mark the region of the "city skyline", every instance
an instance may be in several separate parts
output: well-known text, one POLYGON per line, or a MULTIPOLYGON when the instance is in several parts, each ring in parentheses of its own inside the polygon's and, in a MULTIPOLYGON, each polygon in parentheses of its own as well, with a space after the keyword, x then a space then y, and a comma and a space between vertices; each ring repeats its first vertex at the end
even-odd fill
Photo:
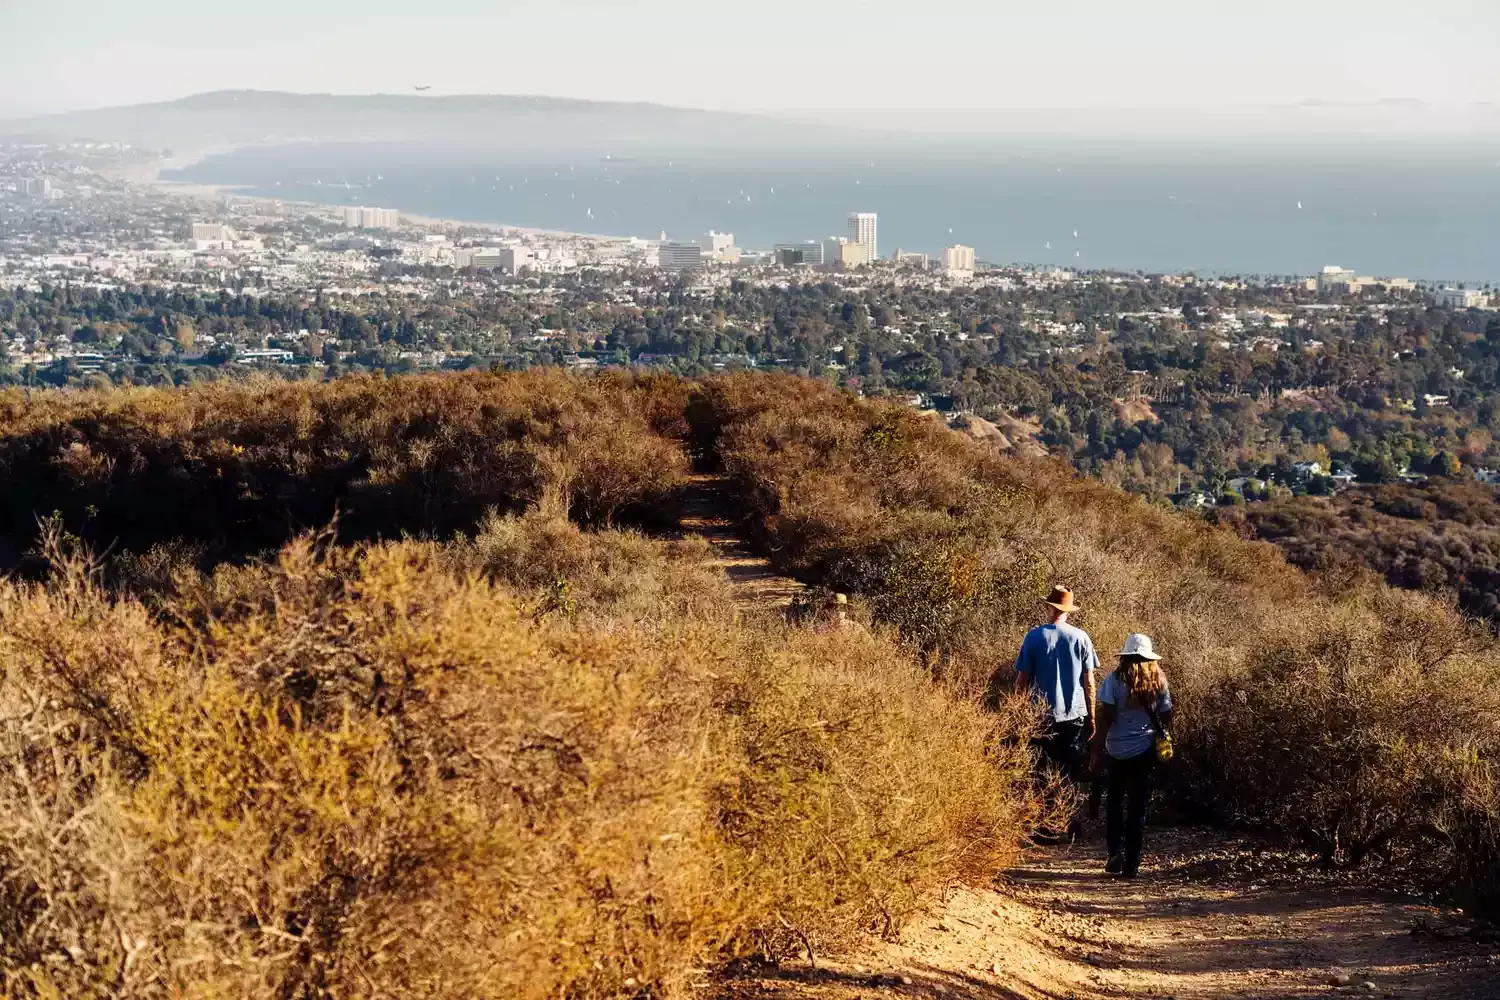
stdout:
POLYGON ((1354 11, 1267 0, 1251 9, 1218 9, 1176 0, 1144 0, 1131 4, 1081 0, 1064 10, 1040 10, 1018 3, 953 2, 940 10, 919 12, 895 3, 833 0, 815 7, 766 0, 747 18, 680 2, 560 2, 543 9, 498 9, 469 0, 454 0, 414 17, 409 6, 380 1, 327 0, 313 4, 266 0, 248 25, 241 13, 177 0, 121 5, 95 0, 62 0, 10 10, 0 50, 0 115, 27 115, 171 99, 206 90, 247 88, 329 93, 510 93, 649 102, 712 109, 807 114, 832 111, 1099 109, 1286 105, 1304 101, 1371 102, 1400 98, 1450 105, 1500 101, 1500 72, 1494 68, 1493 39, 1500 36, 1500 8, 1483 0, 1436 0, 1417 9, 1399 0, 1372 0, 1354 11), (875 69, 860 88, 806 87, 801 76, 776 71, 854 49, 875 69), (706 72, 684 81, 674 52, 711 52, 706 72))

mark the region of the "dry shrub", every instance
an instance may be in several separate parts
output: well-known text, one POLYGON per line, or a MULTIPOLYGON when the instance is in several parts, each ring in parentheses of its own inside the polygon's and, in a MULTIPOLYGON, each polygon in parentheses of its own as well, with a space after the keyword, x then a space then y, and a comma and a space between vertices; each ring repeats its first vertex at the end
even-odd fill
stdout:
POLYGON ((272 550, 301 531, 325 526, 337 513, 343 541, 418 535, 443 536, 469 529, 492 507, 513 513, 541 504, 587 524, 606 524, 656 507, 679 483, 687 461, 678 442, 657 433, 652 424, 672 429, 661 404, 674 405, 671 384, 623 377, 571 378, 557 371, 350 379, 327 382, 216 383, 183 390, 141 389, 42 394, 0 393, 0 477, 9 485, 0 500, 0 565, 14 566, 36 540, 38 515, 53 514, 96 549, 140 553, 167 542, 203 545, 210 560, 272 550))
MULTIPOLYGON (((0 583, 0 711, 7 719, 0 770, 0 994, 16 997, 495 997, 620 996, 677 990, 705 963, 808 945, 819 951, 865 929, 896 926, 932 890, 1005 861, 1032 816, 1023 725, 951 699, 893 645, 875 635, 765 632, 709 610, 657 615, 645 630, 615 618, 605 628, 547 613, 479 573, 453 570, 479 553, 490 577, 521 575, 524 554, 566 548, 555 571, 588 581, 596 553, 639 555, 668 579, 678 558, 633 535, 588 539, 543 518, 494 523, 472 550, 409 542, 347 548, 308 538, 291 543, 273 564, 224 568, 204 579, 182 578, 154 611, 105 591, 80 560, 53 552, 48 583, 0 583)), ((622 600, 607 587, 583 584, 599 617, 622 600)))
POLYGON ((928 661, 972 693, 1004 689, 1020 638, 1041 616, 1040 596, 1052 581, 1074 585, 1086 610, 1075 616, 1108 660, 1130 632, 1147 631, 1163 650, 1180 710, 1182 751, 1167 777, 1177 813, 1277 830, 1315 846, 1329 863, 1356 864, 1370 856, 1415 862, 1456 890, 1500 904, 1500 771, 1500 644, 1433 600, 1353 578, 1341 593, 1321 594, 1273 550, 1078 477, 1056 463, 1007 460, 904 406, 866 401, 795 379, 735 376, 710 380, 689 410, 696 435, 735 479, 748 523, 781 566, 807 581, 864 595, 875 614, 927 654, 928 661))
POLYGON ((541 511, 506 516, 492 511, 481 523, 475 536, 455 542, 447 548, 452 565, 461 572, 473 571, 525 593, 534 593, 533 603, 538 612, 561 612, 603 627, 623 622, 639 625, 651 621, 705 618, 728 611, 732 600, 726 578, 710 564, 710 545, 696 535, 679 541, 661 541, 630 530, 584 531, 566 519, 541 511))

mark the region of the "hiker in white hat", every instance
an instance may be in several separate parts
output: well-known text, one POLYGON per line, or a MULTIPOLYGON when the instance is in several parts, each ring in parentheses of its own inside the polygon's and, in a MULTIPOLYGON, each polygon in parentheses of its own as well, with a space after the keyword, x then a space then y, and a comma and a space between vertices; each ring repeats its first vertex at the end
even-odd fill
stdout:
POLYGON ((1174 712, 1167 681, 1149 635, 1130 634, 1121 650, 1117 668, 1100 683, 1097 699, 1098 721, 1090 768, 1096 775, 1106 767, 1106 832, 1109 856, 1105 871, 1118 877, 1135 878, 1139 872, 1153 769, 1173 755, 1170 729, 1174 712))

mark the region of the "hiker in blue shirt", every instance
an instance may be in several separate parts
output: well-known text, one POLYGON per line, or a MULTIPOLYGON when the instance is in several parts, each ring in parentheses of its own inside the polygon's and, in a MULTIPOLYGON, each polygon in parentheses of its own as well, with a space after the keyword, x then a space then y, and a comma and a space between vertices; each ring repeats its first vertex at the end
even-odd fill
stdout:
POLYGON ((1165 675, 1159 667, 1151 639, 1142 633, 1129 636, 1120 654, 1119 666, 1101 683, 1098 694, 1099 719, 1091 760, 1091 771, 1097 775, 1102 767, 1107 767, 1107 838, 1109 858, 1105 869, 1111 875, 1135 879, 1140 867, 1152 772, 1159 761, 1171 759, 1170 729, 1174 708, 1165 675))
POLYGON ((1045 707, 1047 718, 1038 744, 1044 759, 1071 781, 1081 780, 1093 729, 1096 671, 1099 661, 1089 634, 1068 622, 1069 615, 1078 609, 1071 590, 1057 586, 1043 602, 1051 608, 1051 622, 1031 629, 1024 639, 1015 665, 1017 689, 1030 691, 1045 707))

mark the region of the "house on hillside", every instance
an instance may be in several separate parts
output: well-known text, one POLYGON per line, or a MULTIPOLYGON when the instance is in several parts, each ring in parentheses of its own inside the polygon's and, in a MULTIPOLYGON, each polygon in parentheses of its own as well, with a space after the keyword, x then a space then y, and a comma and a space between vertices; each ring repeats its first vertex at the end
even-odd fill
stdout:
POLYGON ((1292 469, 1297 480, 1304 481, 1322 475, 1323 471, 1321 463, 1314 461, 1312 462, 1298 462, 1293 464, 1292 469))

